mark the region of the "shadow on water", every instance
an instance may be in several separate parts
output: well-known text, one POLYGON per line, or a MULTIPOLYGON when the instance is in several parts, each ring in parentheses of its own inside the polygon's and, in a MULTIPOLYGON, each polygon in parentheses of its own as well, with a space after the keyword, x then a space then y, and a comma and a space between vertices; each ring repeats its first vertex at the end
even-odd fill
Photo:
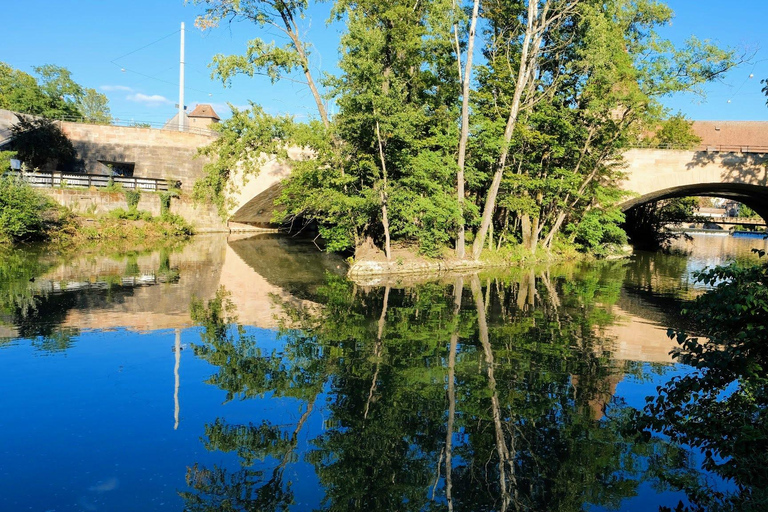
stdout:
POLYGON ((296 238, 278 234, 263 234, 231 241, 227 243, 245 263, 271 284, 280 288, 300 299, 312 299, 318 287, 323 284, 323 279, 326 272, 341 276, 346 274, 348 265, 341 256, 323 251, 308 238, 296 238))

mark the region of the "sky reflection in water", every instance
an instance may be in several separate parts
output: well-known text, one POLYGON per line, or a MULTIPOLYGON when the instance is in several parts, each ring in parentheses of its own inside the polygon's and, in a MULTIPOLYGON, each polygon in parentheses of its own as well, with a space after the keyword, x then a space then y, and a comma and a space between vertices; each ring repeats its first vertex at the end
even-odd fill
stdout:
MULTIPOLYGON (((703 258, 713 259, 707 240, 696 246, 703 256, 678 257, 639 255, 631 261, 473 277, 407 288, 364 288, 344 281, 342 261, 277 237, 236 241, 211 236, 176 251, 108 258, 88 257, 61 262, 49 255, 6 257, 0 265, 0 411, 0 510, 218 510, 227 504, 234 510, 503 510, 650 510, 685 499, 682 493, 659 489, 646 470, 652 453, 672 468, 684 458, 675 447, 639 439, 625 427, 629 409, 641 407, 660 382, 685 369, 668 366, 666 329, 677 321, 673 308, 690 290, 689 272, 703 258), (223 325, 228 302, 242 329, 223 325), (190 315, 191 297, 200 298, 194 320, 190 315)), ((740 246, 717 249, 722 253, 744 252, 740 246)))

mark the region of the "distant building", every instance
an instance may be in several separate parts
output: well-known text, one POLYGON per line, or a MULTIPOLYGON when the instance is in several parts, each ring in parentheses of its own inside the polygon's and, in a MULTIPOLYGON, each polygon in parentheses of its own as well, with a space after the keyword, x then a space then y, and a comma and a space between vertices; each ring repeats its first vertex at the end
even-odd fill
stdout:
MULTIPOLYGON (((184 112, 184 119, 183 124, 184 130, 195 129, 202 129, 207 130, 211 129, 211 125, 219 122, 220 118, 216 113, 211 105, 207 104, 198 104, 190 113, 184 112)), ((174 130, 179 130, 179 114, 177 114, 164 124, 163 129, 174 130)))

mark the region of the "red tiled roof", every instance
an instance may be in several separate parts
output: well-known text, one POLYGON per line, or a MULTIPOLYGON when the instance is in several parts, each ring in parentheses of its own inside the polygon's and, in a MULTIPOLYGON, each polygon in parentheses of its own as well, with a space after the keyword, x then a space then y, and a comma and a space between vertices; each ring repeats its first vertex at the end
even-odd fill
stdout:
POLYGON ((219 116, 216 114, 211 105, 207 104, 198 104, 192 112, 188 114, 188 117, 193 118, 211 118, 215 120, 220 120, 219 116))

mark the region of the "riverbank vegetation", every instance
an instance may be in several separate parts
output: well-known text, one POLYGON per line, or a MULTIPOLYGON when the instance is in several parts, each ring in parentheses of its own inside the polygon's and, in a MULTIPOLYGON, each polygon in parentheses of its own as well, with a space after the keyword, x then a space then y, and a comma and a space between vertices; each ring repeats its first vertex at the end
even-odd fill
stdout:
MULTIPOLYGON (((66 233, 70 219, 68 213, 45 196, 35 191, 19 178, 0 175, 0 245, 47 240, 55 236, 59 236, 66 233)), ((9 152, 4 152, 3 157, 10 157, 9 152)))
MULTIPOLYGON (((287 147, 305 147, 304 156, 291 161, 292 173, 285 181, 275 219, 295 226, 314 223, 331 251, 352 250, 372 241, 391 262, 394 245, 415 246, 422 255, 440 256, 446 246, 454 247, 455 258, 479 259, 487 249, 520 244, 526 252, 551 251, 558 240, 589 252, 625 244, 620 203, 621 153, 667 116, 658 100, 672 93, 697 90, 732 67, 739 57, 695 36, 679 47, 662 38, 656 29, 670 22, 674 14, 664 3, 578 0, 451 2, 433 0, 416 4, 376 0, 337 0, 332 15, 344 24, 337 75, 316 77, 302 23, 309 23, 307 2, 270 4, 262 1, 195 0, 204 10, 196 24, 205 30, 229 20, 245 20, 285 35, 282 43, 253 39, 244 55, 215 56, 213 71, 226 84, 233 76, 266 74, 272 81, 299 80, 308 86, 318 117, 307 122, 268 114, 259 104, 238 111, 219 126, 222 136, 202 152, 213 160, 196 186, 196 198, 213 202, 226 213, 228 195, 242 184, 232 177, 253 175, 269 159, 288 160, 287 147), (336 114, 330 115, 327 100, 334 102, 336 114)), ((677 120, 666 129, 673 134, 685 123, 677 120)))
POLYGON ((768 325, 768 262, 756 263, 734 263, 704 270, 696 275, 696 280, 712 288, 707 293, 697 298, 687 309, 687 315, 692 325, 690 329, 670 330, 669 334, 680 346, 672 355, 681 363, 690 366, 692 371, 681 377, 674 378, 660 388, 658 396, 648 399, 644 419, 647 427, 660 432, 675 442, 700 451, 703 457, 702 468, 727 480, 731 484, 725 489, 718 489, 709 477, 698 473, 696 466, 685 471, 659 473, 668 483, 685 491, 692 505, 675 509, 690 511, 717 510, 766 511, 768 495, 764 484, 768 479, 768 381, 764 372, 768 361, 768 348, 765 342, 768 325))
MULTIPOLYGON (((162 209, 162 215, 156 216, 137 208, 141 192, 125 190, 127 209, 117 209, 103 215, 78 215, 64 207, 57 204, 44 194, 33 188, 16 175, 0 175, 0 245, 16 245, 25 243, 45 241, 64 246, 79 246, 100 242, 136 244, 149 244, 164 240, 177 240, 186 238, 193 234, 193 229, 183 218, 169 212, 167 207, 162 209)), ((1 152, 0 157, 0 168, 8 170, 8 162, 14 152, 1 152)), ((160 198, 169 201, 173 191, 160 198)))

